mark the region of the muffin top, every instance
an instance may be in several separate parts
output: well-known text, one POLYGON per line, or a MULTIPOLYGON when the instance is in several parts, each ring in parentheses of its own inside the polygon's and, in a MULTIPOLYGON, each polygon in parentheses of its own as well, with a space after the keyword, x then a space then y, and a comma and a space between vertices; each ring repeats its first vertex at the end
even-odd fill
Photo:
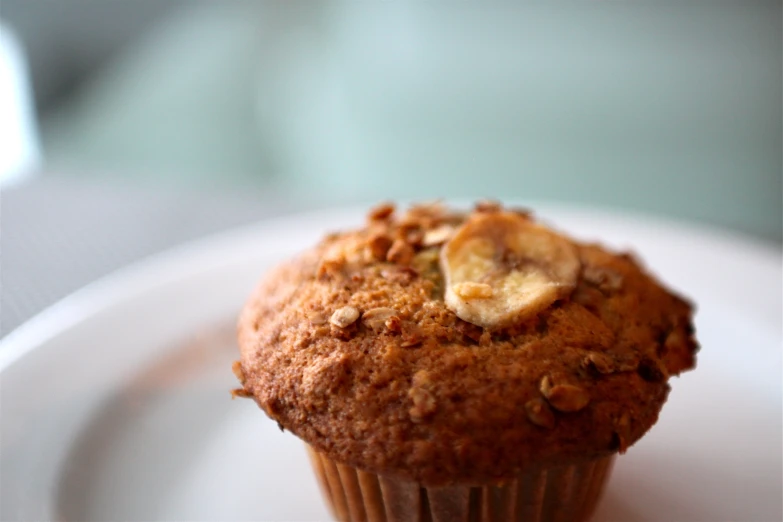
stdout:
POLYGON ((472 212, 455 212, 437 203, 414 206, 399 216, 390 203, 371 209, 364 229, 328 235, 320 244, 269 272, 250 298, 239 319, 240 361, 233 366, 242 386, 235 394, 252 397, 268 416, 332 459, 373 472, 412 479, 429 486, 497 482, 512 478, 522 467, 558 465, 626 450, 654 424, 669 391, 668 378, 694 366, 696 349, 689 303, 660 286, 630 254, 615 254, 595 244, 583 244, 541 225, 526 211, 506 209, 495 203, 479 203, 472 212))

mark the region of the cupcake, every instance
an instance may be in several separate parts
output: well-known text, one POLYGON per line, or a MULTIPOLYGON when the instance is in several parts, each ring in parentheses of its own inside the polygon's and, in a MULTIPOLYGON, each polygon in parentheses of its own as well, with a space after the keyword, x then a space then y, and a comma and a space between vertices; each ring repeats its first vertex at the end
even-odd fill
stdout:
POLYGON ((242 386, 234 394, 252 398, 270 418, 305 442, 325 498, 336 519, 347 521, 578 521, 588 519, 600 497, 614 459, 646 433, 656 421, 669 392, 668 378, 694 367, 697 346, 693 334, 691 306, 644 271, 633 255, 612 253, 598 245, 580 243, 537 222, 530 213, 483 202, 470 212, 453 211, 439 204, 413 206, 400 215, 391 204, 372 208, 362 229, 328 235, 320 244, 272 270, 252 294, 239 318, 240 359, 233 368, 242 386))

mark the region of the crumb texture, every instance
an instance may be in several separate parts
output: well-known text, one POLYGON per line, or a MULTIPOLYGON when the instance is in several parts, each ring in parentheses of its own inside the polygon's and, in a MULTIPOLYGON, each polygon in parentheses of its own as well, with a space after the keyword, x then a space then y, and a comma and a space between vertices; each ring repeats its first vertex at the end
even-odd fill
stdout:
POLYGON ((517 475, 521 468, 572 463, 625 450, 654 424, 669 391, 668 378, 693 367, 697 348, 693 334, 691 305, 665 288, 641 268, 632 255, 611 253, 598 245, 583 244, 549 230, 561 251, 553 257, 540 238, 524 259, 508 260, 508 252, 481 253, 486 272, 471 273, 458 282, 471 284, 457 288, 480 318, 497 316, 497 285, 512 280, 544 282, 549 289, 563 267, 546 265, 568 259, 568 285, 536 294, 535 309, 522 310, 516 298, 501 322, 476 324, 460 318, 444 297, 450 274, 444 272, 443 249, 475 219, 496 213, 533 223, 531 213, 482 202, 470 213, 454 212, 438 204, 415 206, 399 216, 391 204, 372 209, 364 229, 330 235, 310 250, 269 272, 244 307, 239 322, 240 364, 233 369, 242 380, 242 393, 253 397, 270 418, 337 462, 427 485, 501 482, 517 475), (494 315, 481 314, 481 306, 491 304, 494 315), (546 307, 538 296, 547 295, 546 307))

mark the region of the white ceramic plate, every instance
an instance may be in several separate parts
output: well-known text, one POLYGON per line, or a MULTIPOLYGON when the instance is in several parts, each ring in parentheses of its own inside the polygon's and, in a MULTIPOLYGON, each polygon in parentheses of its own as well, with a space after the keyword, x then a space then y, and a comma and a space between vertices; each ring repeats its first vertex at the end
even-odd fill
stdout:
MULTIPOLYGON (((233 319, 257 279, 274 262, 312 243, 326 230, 350 226, 362 220, 361 210, 343 210, 286 218, 206 240, 146 261, 82 290, 25 324, 0 343, 0 403, 0 520, 34 520, 327 520, 300 442, 288 433, 282 433, 249 401, 229 400, 228 390, 235 385, 229 364, 237 357, 233 341, 233 319)), ((540 207, 539 215, 578 236, 636 250, 667 282, 698 302, 697 328, 702 347, 697 370, 673 381, 673 391, 658 423, 644 439, 619 460, 595 521, 781 521, 781 254, 777 249, 724 233, 625 215, 558 207, 540 207)))

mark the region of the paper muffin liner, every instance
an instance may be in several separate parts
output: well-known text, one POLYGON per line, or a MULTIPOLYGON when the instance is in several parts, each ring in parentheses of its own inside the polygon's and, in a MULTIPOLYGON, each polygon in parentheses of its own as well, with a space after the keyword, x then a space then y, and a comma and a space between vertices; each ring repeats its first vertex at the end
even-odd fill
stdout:
POLYGON ((502 485, 472 486, 423 487, 415 482, 382 476, 337 463, 307 446, 315 473, 326 501, 336 520, 347 522, 507 522, 576 522, 588 520, 596 506, 612 467, 614 455, 570 465, 519 473, 516 479, 502 485))

